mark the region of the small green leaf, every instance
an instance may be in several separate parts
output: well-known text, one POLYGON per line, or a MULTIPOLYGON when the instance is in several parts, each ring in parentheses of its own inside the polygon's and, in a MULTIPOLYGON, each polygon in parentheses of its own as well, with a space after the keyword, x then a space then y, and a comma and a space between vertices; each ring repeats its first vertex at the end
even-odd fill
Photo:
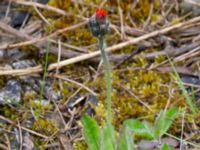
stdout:
POLYGON ((149 139, 153 139, 153 134, 151 130, 150 131, 150 127, 148 127, 141 123, 140 121, 131 119, 132 120, 129 120, 125 121, 125 126, 126 126, 131 130, 133 131, 133 134, 149 139))
POLYGON ((164 112, 165 111, 161 110, 156 120, 154 128, 154 138, 157 139, 162 135, 164 126, 164 112))
POLYGON ((166 112, 165 119, 165 123, 163 129, 163 133, 166 133, 170 127, 174 120, 177 114, 178 110, 177 108, 172 108, 166 112))
POLYGON ((113 124, 107 124, 102 128, 101 137, 101 142, 100 144, 101 150, 115 150, 116 146, 116 142, 115 131, 112 125, 113 124))
POLYGON ((163 144, 161 150, 172 150, 174 149, 166 144, 163 144))
POLYGON ((165 113, 162 111, 161 110, 157 120, 156 121, 154 131, 154 137, 157 138, 161 137, 161 136, 167 132, 174 120, 176 116, 178 110, 176 109, 178 108, 172 108, 170 109, 165 113))
POLYGON ((150 140, 155 139, 154 134, 154 128, 152 124, 148 122, 144 121, 146 122, 143 122, 143 124, 145 127, 149 135, 151 135, 150 138, 147 139, 150 140))
POLYGON ((99 147, 100 141, 100 130, 98 126, 98 125, 95 120, 94 120, 90 117, 86 115, 82 117, 83 127, 83 133, 89 148, 89 150, 100 150, 100 145, 99 147))
POLYGON ((198 109, 194 102, 193 103, 192 99, 188 93, 183 83, 183 82, 180 77, 177 71, 176 70, 176 69, 173 63, 169 57, 168 58, 168 59, 175 74, 174 76, 173 76, 178 83, 179 88, 182 90, 182 93, 185 98, 186 102, 190 109, 193 114, 197 114, 198 113, 198 109))
POLYGON ((135 150, 134 144, 133 141, 133 134, 131 130, 125 126, 123 129, 123 130, 120 137, 119 136, 119 141, 118 145, 117 150, 135 150))

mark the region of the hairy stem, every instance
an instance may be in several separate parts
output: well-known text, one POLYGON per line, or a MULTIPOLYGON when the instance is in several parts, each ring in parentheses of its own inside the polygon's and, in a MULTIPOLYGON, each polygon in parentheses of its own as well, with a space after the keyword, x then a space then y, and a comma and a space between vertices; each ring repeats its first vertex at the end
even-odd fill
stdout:
POLYGON ((105 54, 104 38, 105 37, 101 36, 99 38, 99 43, 102 57, 105 68, 105 76, 106 80, 107 94, 107 107, 106 112, 107 110, 106 118, 109 124, 113 123, 112 122, 112 107, 111 109, 112 105, 112 81, 111 66, 106 53, 105 54))

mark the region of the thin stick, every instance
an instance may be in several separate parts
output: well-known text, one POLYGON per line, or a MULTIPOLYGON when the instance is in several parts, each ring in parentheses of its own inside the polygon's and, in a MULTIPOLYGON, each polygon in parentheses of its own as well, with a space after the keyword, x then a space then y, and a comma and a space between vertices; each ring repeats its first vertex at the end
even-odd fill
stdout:
POLYGON ((9 150, 9 148, 6 148, 8 147, 0 143, 0 148, 3 150, 9 150))
POLYGON ((4 134, 6 141, 6 145, 7 143, 8 150, 13 150, 11 148, 11 144, 7 134, 4 134))
POLYGON ((44 71, 43 70, 43 69, 41 65, 39 65, 35 67, 30 67, 25 69, 21 69, 9 70, 0 70, 0 75, 11 75, 16 76, 23 75, 32 74, 40 72, 44 71))
POLYGON ((2 22, 0 22, 0 29, 6 32, 16 36, 20 38, 21 39, 23 39, 28 40, 26 39, 30 40, 33 38, 29 36, 22 32, 17 30, 6 24, 2 22))
POLYGON ((185 116, 185 111, 183 111, 182 118, 182 122, 181 133, 180 146, 180 150, 184 149, 183 148, 183 138, 184 130, 184 126, 185 122, 184 124, 185 116))
POLYGON ((23 146, 23 142, 22 131, 21 126, 19 121, 18 119, 18 124, 19 132, 20 146, 20 150, 22 150, 23 146))
POLYGON ((68 31, 73 30, 82 26, 86 25, 89 22, 87 21, 83 21, 83 22, 73 25, 72 26, 57 30, 57 31, 47 36, 40 38, 35 38, 28 41, 18 43, 14 44, 5 44, 2 46, 0 46, 0 49, 7 49, 7 50, 20 47, 29 45, 37 43, 41 43, 47 40, 49 36, 50 38, 51 36, 51 38, 58 35, 68 31))
MULTIPOLYGON (((73 45, 67 44, 69 43, 65 43, 61 41, 60 42, 61 46, 69 48, 82 53, 87 53, 88 51, 89 50, 81 47, 78 47, 73 45)), ((57 45, 58 42, 54 40, 51 39, 52 44, 53 43, 56 43, 57 45)))
MULTIPOLYGON (((36 132, 25 127, 21 126, 21 129, 26 131, 34 135, 41 137, 45 139, 48 139, 48 137, 42 134, 36 132)), ((14 123, 14 122, 8 119, 3 116, 0 115, 0 119, 1 119, 15 126, 19 127, 19 125, 14 123)))
POLYGON ((36 6, 34 6, 34 9, 39 16, 47 25, 51 25, 47 19, 42 15, 36 6))
POLYGON ((149 24, 151 21, 152 16, 154 8, 154 3, 152 0, 150 4, 150 9, 149 14, 147 19, 144 23, 143 25, 143 29, 147 29, 146 28, 149 24))
POLYGON ((120 18, 121 30, 121 40, 124 40, 126 35, 125 34, 124 25, 123 16, 123 12, 120 6, 120 0, 116 1, 118 2, 118 9, 120 18))
POLYGON ((61 75, 56 74, 51 76, 53 77, 67 81, 79 86, 83 88, 89 92, 93 95, 97 96, 98 94, 93 91, 89 88, 82 84, 76 81, 70 79, 66 77, 61 75))
MULTIPOLYGON (((37 7, 43 9, 55 12, 55 13, 65 16, 74 16, 74 14, 70 13, 65 12, 67 11, 61 10, 61 9, 46 5, 35 2, 30 2, 29 0, 29 2, 22 0, 10 0, 13 2, 24 5, 29 6, 37 7)), ((75 15, 76 17, 83 20, 83 17, 78 15, 75 15)))
POLYGON ((9 0, 6 12, 5 17, 6 18, 7 18, 10 11, 11 1, 12 0, 9 0))
MULTIPOLYGON (((200 148, 200 145, 196 143, 192 143, 192 142, 186 140, 182 140, 183 143, 186 144, 196 147, 196 148, 200 148)), ((164 134, 175 139, 181 141, 181 139, 171 134, 167 133, 164 134)))

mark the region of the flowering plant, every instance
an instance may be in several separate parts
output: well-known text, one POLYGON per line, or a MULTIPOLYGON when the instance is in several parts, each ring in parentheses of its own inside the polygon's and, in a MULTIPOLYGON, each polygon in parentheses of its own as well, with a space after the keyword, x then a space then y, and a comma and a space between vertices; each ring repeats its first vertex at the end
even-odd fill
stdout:
POLYGON ((94 36, 98 38, 98 37, 106 35, 108 32, 109 27, 109 23, 107 19, 107 12, 103 9, 97 9, 95 15, 96 16, 91 18, 89 23, 91 31, 93 35, 94 36))
POLYGON ((135 150, 136 146, 133 141, 135 137, 138 139, 138 137, 143 137, 149 140, 154 140, 158 141, 158 148, 163 150, 166 149, 170 149, 170 146, 164 144, 160 148, 160 141, 161 137, 165 134, 171 125, 177 113, 177 109, 173 108, 168 111, 161 111, 158 118, 155 123, 155 127, 148 123, 142 124, 139 120, 135 119, 130 119, 125 121, 122 128, 121 132, 118 134, 115 129, 112 123, 112 72, 108 57, 106 53, 105 46, 104 36, 108 31, 108 27, 107 14, 105 10, 101 9, 97 9, 95 16, 90 20, 90 24, 91 30, 93 35, 98 39, 102 58, 104 65, 106 81, 107 91, 107 102, 106 117, 106 121, 103 126, 99 126, 97 122, 94 119, 87 115, 82 116, 83 127, 83 131, 86 142, 88 146, 89 150, 135 150))
POLYGON ((97 9, 94 17, 91 18, 89 23, 92 34, 97 38, 98 38, 99 44, 100 49, 103 62, 105 71, 105 75, 107 91, 107 100, 106 119, 106 123, 101 132, 102 134, 100 137, 100 130, 98 125, 97 122, 88 116, 84 116, 82 120, 84 125, 83 131, 88 145, 90 150, 114 150, 117 144, 116 145, 117 142, 115 138, 115 133, 114 128, 112 124, 112 74, 111 67, 106 53, 105 48, 104 36, 108 33, 108 29, 109 25, 107 18, 107 14, 105 10, 101 9, 97 9), (100 143, 104 143, 101 146, 100 143))
POLYGON ((104 65, 105 70, 105 74, 107 85, 106 83, 107 89, 107 116, 106 114, 108 124, 111 124, 112 120, 112 115, 111 102, 112 84, 112 75, 111 68, 107 55, 105 51, 105 46, 104 37, 108 32, 109 24, 107 18, 107 14, 105 10, 103 9, 97 9, 95 15, 95 17, 92 17, 90 21, 90 25, 91 31, 93 35, 94 36, 98 38, 99 42, 100 50, 101 50, 101 54, 104 65))

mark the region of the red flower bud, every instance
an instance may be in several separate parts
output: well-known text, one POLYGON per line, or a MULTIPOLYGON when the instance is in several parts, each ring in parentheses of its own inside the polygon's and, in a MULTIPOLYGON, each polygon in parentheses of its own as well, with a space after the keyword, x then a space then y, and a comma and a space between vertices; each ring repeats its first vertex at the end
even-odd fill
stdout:
POLYGON ((103 9, 97 9, 94 17, 91 17, 90 22, 89 20, 89 25, 92 33, 93 35, 93 36, 97 37, 104 36, 108 33, 109 29, 109 23, 107 19, 107 14, 105 10, 103 9))
POLYGON ((103 9, 97 9, 96 12, 96 19, 105 19, 107 15, 107 12, 103 9))

